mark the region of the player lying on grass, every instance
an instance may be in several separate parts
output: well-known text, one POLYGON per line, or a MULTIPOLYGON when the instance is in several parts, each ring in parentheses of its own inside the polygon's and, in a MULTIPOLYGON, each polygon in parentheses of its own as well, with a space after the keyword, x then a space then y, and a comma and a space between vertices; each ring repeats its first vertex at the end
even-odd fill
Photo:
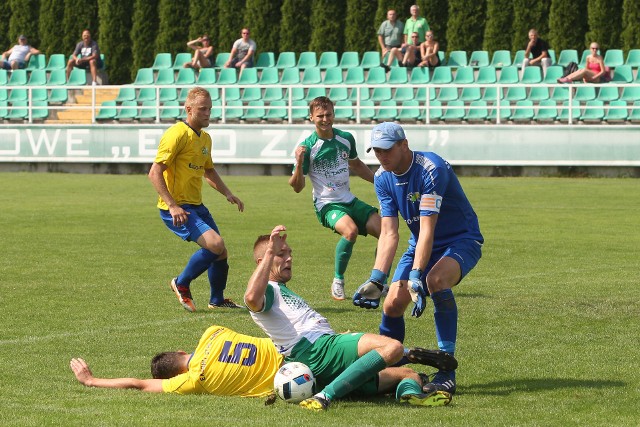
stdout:
MULTIPOLYGON (((80 358, 71 359, 70 366, 79 382, 88 387, 115 388, 130 388, 148 392, 186 394, 209 394, 221 396, 263 397, 273 394, 273 382, 275 374, 283 362, 283 356, 279 354, 270 338, 258 338, 242 334, 221 326, 211 326, 203 334, 194 352, 190 354, 182 351, 160 353, 151 360, 152 379, 122 378, 98 378, 94 376, 86 362, 80 358)), ((432 363, 433 367, 438 367, 436 363, 432 363)))
POLYGON ((284 355, 287 361, 297 361, 306 364, 315 375, 320 392, 300 403, 302 407, 313 410, 326 410, 333 399, 338 399, 350 394, 370 395, 395 391, 397 398, 402 402, 423 406, 440 406, 448 404, 452 399, 449 393, 441 391, 426 394, 421 391, 423 383, 418 373, 406 367, 391 367, 406 357, 409 362, 429 364, 440 369, 456 369, 457 361, 445 352, 427 350, 420 348, 405 349, 398 340, 374 334, 354 333, 337 334, 330 326, 327 319, 314 310, 285 284, 292 279, 292 251, 286 241, 285 226, 279 225, 272 230, 270 235, 259 236, 254 245, 254 256, 257 266, 249 281, 245 295, 245 302, 254 320, 272 339, 280 353, 284 355))

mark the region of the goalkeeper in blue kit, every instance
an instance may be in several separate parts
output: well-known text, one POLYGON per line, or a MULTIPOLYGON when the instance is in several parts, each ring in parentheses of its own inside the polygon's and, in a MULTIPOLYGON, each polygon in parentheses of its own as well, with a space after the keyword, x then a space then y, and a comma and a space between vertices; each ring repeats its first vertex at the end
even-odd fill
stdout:
MULTIPOLYGON (((395 271, 384 302, 379 334, 403 341, 405 333, 404 311, 414 301, 412 316, 420 317, 425 309, 428 296, 433 301, 436 336, 440 350, 455 354, 458 312, 452 289, 474 268, 481 256, 481 249, 484 241, 476 215, 449 163, 433 152, 411 151, 402 126, 391 122, 384 122, 374 127, 371 136, 371 144, 367 151, 373 149, 381 165, 374 178, 375 190, 380 203, 381 231, 375 264, 369 280, 359 287, 353 297, 353 303, 363 308, 377 308, 383 292, 388 290, 384 284, 399 243, 399 214, 410 229, 409 246, 399 261, 395 271)), ((423 388, 423 392, 443 391, 454 393, 456 389, 455 371, 440 370, 423 388)))

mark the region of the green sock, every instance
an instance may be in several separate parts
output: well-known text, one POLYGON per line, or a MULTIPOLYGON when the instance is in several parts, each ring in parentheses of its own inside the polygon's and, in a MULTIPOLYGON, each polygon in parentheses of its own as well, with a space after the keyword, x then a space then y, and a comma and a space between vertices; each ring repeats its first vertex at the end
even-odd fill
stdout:
POLYGON ((344 279, 344 273, 345 273, 350 259, 352 254, 353 247, 355 243, 350 241, 343 237, 339 241, 336 246, 335 255, 335 277, 339 279, 344 279))
POLYGON ((401 399, 399 398, 405 395, 409 395, 422 394, 422 389, 420 385, 413 379, 405 378, 398 385, 396 391, 396 399, 401 399))
POLYGON ((359 387, 386 367, 386 363, 380 354, 376 350, 371 350, 353 363, 329 384, 325 387, 323 391, 330 400, 336 398, 341 398, 359 387))

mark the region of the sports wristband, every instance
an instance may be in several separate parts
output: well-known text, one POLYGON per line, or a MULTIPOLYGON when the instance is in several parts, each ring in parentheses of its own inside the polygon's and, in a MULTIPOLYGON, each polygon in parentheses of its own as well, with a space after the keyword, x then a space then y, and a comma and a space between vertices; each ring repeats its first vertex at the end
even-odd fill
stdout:
POLYGON ((377 269, 373 269, 371 273, 370 280, 371 281, 377 282, 381 284, 385 283, 386 279, 387 279, 387 275, 381 271, 377 269))

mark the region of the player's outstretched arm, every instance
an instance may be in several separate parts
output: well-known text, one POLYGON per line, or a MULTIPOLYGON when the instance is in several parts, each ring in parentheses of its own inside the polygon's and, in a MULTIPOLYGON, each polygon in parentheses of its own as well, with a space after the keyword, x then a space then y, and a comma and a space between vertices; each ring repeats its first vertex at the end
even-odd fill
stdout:
POLYGON ((144 380, 133 378, 98 378, 94 377, 87 363, 81 358, 73 358, 70 362, 70 367, 79 382, 85 386, 90 387, 111 388, 126 389, 130 388, 148 392, 154 392, 159 393, 163 392, 161 379, 148 379, 144 380))
POLYGON ((257 265, 248 283, 243 300, 250 311, 258 312, 264 308, 266 290, 270 279, 271 269, 274 261, 274 257, 280 253, 286 243, 287 234, 283 234, 286 230, 285 225, 278 225, 271 231, 269 240, 262 254, 253 253, 257 258, 257 265))

